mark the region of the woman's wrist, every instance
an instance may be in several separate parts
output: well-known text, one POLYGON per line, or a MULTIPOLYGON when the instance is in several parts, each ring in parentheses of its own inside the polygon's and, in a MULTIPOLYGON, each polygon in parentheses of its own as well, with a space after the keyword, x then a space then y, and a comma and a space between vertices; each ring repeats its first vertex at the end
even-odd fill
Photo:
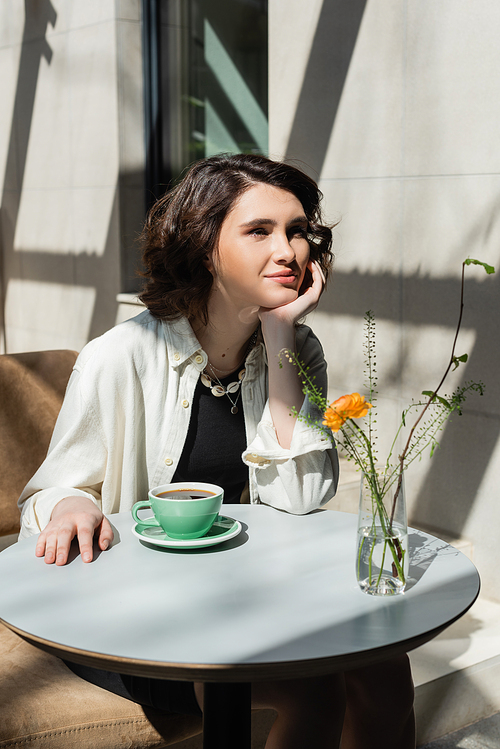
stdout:
POLYGON ((299 411, 303 401, 303 395, 299 378, 296 370, 283 355, 285 350, 295 351, 296 342, 295 335, 295 325, 283 320, 272 320, 263 325, 262 332, 267 353, 269 384, 269 405, 278 441, 281 446, 288 449, 290 446, 295 424, 295 418, 292 413, 293 409, 299 411))
POLYGON ((50 519, 52 520, 63 514, 76 511, 81 512, 92 512, 96 509, 99 513, 101 512, 95 503, 89 497, 81 495, 71 495, 60 500, 53 508, 50 519))
POLYGON ((261 324, 262 334, 268 355, 273 351, 278 355, 284 349, 295 350, 295 325, 289 321, 271 315, 262 317, 261 324))

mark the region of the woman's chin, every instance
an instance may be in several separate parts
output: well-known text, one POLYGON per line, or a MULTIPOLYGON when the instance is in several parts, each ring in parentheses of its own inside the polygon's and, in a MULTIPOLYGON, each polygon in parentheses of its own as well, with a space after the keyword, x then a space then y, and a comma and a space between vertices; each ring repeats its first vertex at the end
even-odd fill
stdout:
POLYGON ((294 289, 283 289, 278 293, 273 295, 268 301, 267 305, 262 305, 269 309, 273 309, 281 307, 286 305, 296 300, 298 296, 298 291, 294 289))

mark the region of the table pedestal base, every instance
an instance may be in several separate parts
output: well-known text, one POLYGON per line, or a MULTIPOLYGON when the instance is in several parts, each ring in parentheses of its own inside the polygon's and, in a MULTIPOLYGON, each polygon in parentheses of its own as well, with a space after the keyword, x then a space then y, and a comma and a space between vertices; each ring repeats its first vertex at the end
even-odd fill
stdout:
POLYGON ((203 749, 246 749, 251 749, 251 683, 212 683, 206 682, 204 686, 203 735, 203 749))

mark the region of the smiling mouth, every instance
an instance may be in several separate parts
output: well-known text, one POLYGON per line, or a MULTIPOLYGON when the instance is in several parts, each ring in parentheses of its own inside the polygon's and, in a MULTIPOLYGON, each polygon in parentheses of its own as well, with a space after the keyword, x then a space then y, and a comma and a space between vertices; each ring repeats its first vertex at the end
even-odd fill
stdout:
POLYGON ((269 279, 279 283, 286 284, 290 284, 296 281, 297 277, 295 273, 291 273, 281 272, 283 273, 270 274, 265 277, 269 279))

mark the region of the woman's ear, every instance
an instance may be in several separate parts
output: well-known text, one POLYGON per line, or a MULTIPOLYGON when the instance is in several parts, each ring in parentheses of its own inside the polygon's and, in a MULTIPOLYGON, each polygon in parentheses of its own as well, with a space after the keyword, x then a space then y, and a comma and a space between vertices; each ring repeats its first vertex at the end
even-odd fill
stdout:
POLYGON ((205 255, 203 259, 203 263, 210 273, 215 277, 215 270, 214 265, 212 259, 212 252, 209 252, 211 253, 205 255))

